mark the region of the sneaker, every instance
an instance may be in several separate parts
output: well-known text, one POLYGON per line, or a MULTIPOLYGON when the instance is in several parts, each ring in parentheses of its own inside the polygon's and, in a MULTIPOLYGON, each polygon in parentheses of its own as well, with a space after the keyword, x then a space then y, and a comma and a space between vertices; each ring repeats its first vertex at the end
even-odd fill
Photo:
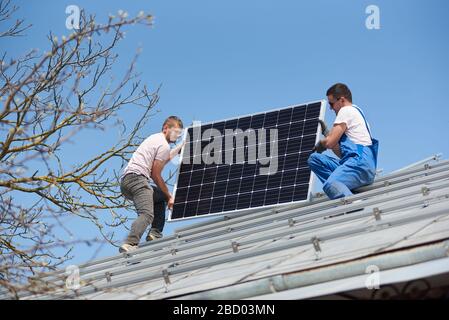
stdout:
POLYGON ((138 249, 138 247, 137 245, 133 245, 125 243, 126 244, 124 244, 119 248, 119 252, 122 253, 128 253, 134 251, 138 249))
POLYGON ((162 236, 157 236, 153 234, 148 234, 146 238, 146 241, 151 241, 156 240, 162 238, 162 236))

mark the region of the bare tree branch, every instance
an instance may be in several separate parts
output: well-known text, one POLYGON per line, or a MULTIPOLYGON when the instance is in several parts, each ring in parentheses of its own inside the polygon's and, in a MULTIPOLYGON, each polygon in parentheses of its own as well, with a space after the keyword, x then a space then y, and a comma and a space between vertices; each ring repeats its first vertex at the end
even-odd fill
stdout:
MULTIPOLYGON (((6 53, 2 54, 0 65, 0 97, 2 104, 0 111, 0 287, 17 297, 22 291, 41 292, 51 289, 49 283, 39 282, 39 275, 57 268, 71 258, 70 254, 74 244, 110 243, 116 245, 113 228, 123 225, 128 220, 118 209, 131 210, 131 203, 120 196, 118 172, 110 167, 121 169, 142 140, 140 132, 152 115, 152 110, 158 101, 159 87, 152 92, 139 80, 139 75, 135 70, 137 53, 120 80, 114 80, 110 73, 119 56, 113 51, 117 44, 124 36, 124 27, 138 24, 148 26, 152 25, 152 16, 140 14, 131 19, 125 13, 116 17, 110 16, 106 24, 97 24, 94 16, 88 16, 82 11, 79 30, 64 38, 58 40, 51 32, 48 37, 51 49, 43 54, 38 54, 37 50, 32 50, 23 56, 10 59, 6 53), (118 142, 80 163, 73 163, 63 156, 62 148, 82 131, 91 130, 102 134, 108 127, 121 128, 118 142), (86 219, 95 225, 99 231, 98 236, 90 239, 67 241, 73 236, 64 219, 75 216, 86 219), (122 110, 129 110, 135 113, 140 112, 140 118, 129 130, 118 115, 122 110)), ((24 27, 23 20, 17 20, 13 25, 0 33, 0 37, 20 36, 29 26, 24 27)), ((17 8, 2 0, 0 4, 0 22, 8 21, 17 8)))

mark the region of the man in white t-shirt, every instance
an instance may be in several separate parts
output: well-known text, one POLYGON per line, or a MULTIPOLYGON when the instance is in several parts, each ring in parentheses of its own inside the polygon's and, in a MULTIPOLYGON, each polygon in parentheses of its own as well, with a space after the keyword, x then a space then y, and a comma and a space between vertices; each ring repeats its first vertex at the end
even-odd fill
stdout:
POLYGON ((145 139, 135 151, 124 170, 121 179, 121 191, 124 197, 132 201, 137 211, 138 217, 133 223, 129 234, 125 242, 120 248, 119 252, 128 252, 136 249, 145 230, 151 223, 151 228, 146 238, 147 241, 162 237, 162 232, 165 221, 165 208, 167 203, 168 209, 172 209, 174 201, 173 197, 169 191, 161 175, 163 169, 167 162, 177 155, 181 150, 183 143, 170 150, 169 143, 175 143, 181 135, 183 126, 182 122, 177 116, 171 116, 165 120, 160 133, 154 134, 145 139), (156 185, 149 185, 151 181, 156 185))
POLYGON ((374 180, 377 163, 377 155, 378 141, 370 136, 370 128, 361 110, 356 106, 352 104, 352 95, 350 90, 345 84, 337 83, 327 90, 327 95, 328 101, 332 110, 336 113, 336 118, 332 130, 328 133, 326 128, 322 128, 325 138, 319 141, 315 148, 316 153, 312 153, 308 159, 308 163, 311 169, 317 176, 323 184, 323 189, 330 199, 345 197, 352 195, 352 190, 362 186, 371 184, 374 180), (340 159, 323 154, 326 149, 331 149, 340 159))

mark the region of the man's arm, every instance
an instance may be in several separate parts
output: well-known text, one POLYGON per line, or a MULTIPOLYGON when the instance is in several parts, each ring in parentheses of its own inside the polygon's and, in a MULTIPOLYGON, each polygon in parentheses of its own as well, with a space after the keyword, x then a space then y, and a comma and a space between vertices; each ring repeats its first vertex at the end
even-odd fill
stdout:
POLYGON ((341 137, 346 130, 347 127, 345 123, 341 123, 339 124, 335 124, 331 130, 329 134, 325 139, 321 140, 321 144, 328 149, 332 149, 337 156, 339 156, 340 155, 335 152, 336 150, 339 154, 340 152, 339 143, 338 143, 341 137))
POLYGON ((337 157, 340 158, 341 158, 341 152, 339 143, 337 143, 332 149, 332 150, 337 157))
POLYGON ((178 145, 172 149, 171 149, 170 153, 170 157, 169 160, 172 160, 181 150, 184 145, 185 145, 186 141, 184 141, 178 145))
POLYGON ((151 174, 152 179, 155 183, 162 191, 166 197, 168 203, 167 205, 170 210, 172 209, 174 200, 165 183, 161 175, 162 171, 164 167, 167 162, 155 159, 153 163, 151 174))
MULTIPOLYGON (((324 121, 320 119, 317 121, 319 121, 321 128, 322 134, 325 136, 323 137, 327 137, 329 134, 330 133, 324 121)), ((341 158, 341 152, 340 147, 338 142, 333 148, 331 148, 335 155, 337 155, 337 157, 341 158)))

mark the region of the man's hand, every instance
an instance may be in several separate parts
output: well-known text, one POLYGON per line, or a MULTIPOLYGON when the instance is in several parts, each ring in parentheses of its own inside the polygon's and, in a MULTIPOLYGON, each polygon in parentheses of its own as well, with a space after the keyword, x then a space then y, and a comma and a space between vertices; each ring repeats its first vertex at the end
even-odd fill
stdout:
POLYGON ((321 153, 325 151, 326 149, 327 148, 323 145, 323 141, 325 140, 320 140, 314 147, 312 151, 315 152, 321 153))
POLYGON ((170 157, 169 159, 171 160, 180 153, 180 152, 182 148, 186 143, 186 140, 184 140, 184 141, 175 147, 170 151, 170 157))
POLYGON ((172 210, 173 209, 174 201, 174 199, 172 195, 168 201, 167 206, 169 210, 172 210))

